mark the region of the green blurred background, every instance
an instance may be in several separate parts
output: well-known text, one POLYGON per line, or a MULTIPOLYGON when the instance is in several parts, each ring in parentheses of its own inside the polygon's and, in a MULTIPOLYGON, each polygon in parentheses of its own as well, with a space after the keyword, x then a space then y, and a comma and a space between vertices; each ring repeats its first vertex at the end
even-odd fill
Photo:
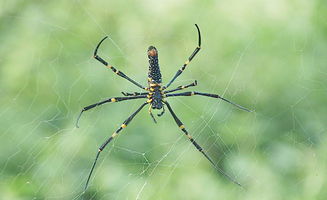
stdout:
POLYGON ((0 199, 79 199, 98 147, 144 100, 137 100, 104 105, 86 113, 81 119, 79 130, 73 126, 82 107, 110 97, 120 96, 120 91, 131 92, 141 90, 117 76, 91 57, 96 44, 107 34, 110 38, 101 47, 98 53, 119 69, 140 83, 145 84, 148 66, 146 52, 148 46, 153 45, 158 48, 161 69, 165 83, 171 78, 197 45, 197 35, 194 23, 200 25, 203 41, 203 48, 187 69, 171 87, 198 81, 197 91, 216 93, 256 111, 250 114, 218 100, 195 96, 170 99, 170 103, 189 131, 223 170, 244 185, 245 190, 227 180, 214 170, 208 161, 193 147, 175 124, 168 112, 154 124, 145 108, 111 145, 102 154, 84 199, 295 199, 327 199, 327 139, 326 135, 327 109, 327 3, 322 0, 305 0, 187 1, 130 1, 62 1, 11 1, 1 0, 0 5, 0 95, 0 199))

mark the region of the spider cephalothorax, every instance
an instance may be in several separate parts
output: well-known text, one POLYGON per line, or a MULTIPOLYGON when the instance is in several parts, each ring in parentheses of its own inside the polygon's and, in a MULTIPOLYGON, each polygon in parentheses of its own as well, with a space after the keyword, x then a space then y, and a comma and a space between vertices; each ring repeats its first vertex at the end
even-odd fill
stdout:
POLYGON ((96 54, 101 44, 107 37, 103 38, 96 47, 94 54, 94 58, 118 75, 134 84, 134 85, 146 91, 141 93, 137 92, 131 93, 121 92, 125 97, 117 97, 109 98, 103 101, 84 107, 77 119, 76 125, 78 128, 78 122, 83 112, 91 109, 106 103, 137 99, 147 99, 131 116, 129 116, 122 124, 99 148, 90 172, 88 176, 84 190, 86 190, 91 176, 100 154, 103 150, 112 140, 115 137, 128 125, 144 106, 149 104, 149 112, 154 121, 156 121, 152 113, 152 109, 162 109, 162 112, 157 116, 161 116, 164 112, 164 106, 168 106, 167 107, 174 120, 190 141, 206 158, 217 170, 220 173, 228 179, 236 184, 242 186, 237 181, 232 178, 221 169, 217 167, 210 157, 206 154, 201 146, 192 138, 181 121, 176 115, 169 103, 165 99, 165 98, 181 96, 190 96, 197 95, 210 97, 223 100, 239 108, 250 112, 251 111, 222 97, 216 94, 212 94, 193 91, 178 93, 172 93, 184 89, 198 85, 196 81, 190 84, 178 87, 170 90, 166 90, 174 81, 186 68, 201 48, 201 36, 199 27, 195 24, 198 34, 198 45, 191 55, 168 83, 164 86, 161 85, 162 81, 162 77, 160 71, 158 59, 158 50, 153 46, 149 46, 147 53, 149 60, 148 87, 143 86, 126 75, 122 72, 118 70, 96 54))

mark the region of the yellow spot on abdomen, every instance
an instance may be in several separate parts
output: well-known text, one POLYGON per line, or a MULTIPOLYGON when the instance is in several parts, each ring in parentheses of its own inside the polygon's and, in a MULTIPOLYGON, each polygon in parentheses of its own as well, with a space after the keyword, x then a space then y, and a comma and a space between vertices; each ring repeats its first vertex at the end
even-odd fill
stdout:
POLYGON ((111 102, 116 102, 117 101, 114 97, 113 99, 112 97, 111 102))
POLYGON ((184 129, 185 127, 186 126, 183 125, 179 126, 179 128, 184 129))
POLYGON ((126 124, 122 124, 121 126, 122 128, 126 128, 128 126, 126 124))
POLYGON ((150 87, 160 86, 161 85, 156 83, 152 83, 151 82, 150 87))

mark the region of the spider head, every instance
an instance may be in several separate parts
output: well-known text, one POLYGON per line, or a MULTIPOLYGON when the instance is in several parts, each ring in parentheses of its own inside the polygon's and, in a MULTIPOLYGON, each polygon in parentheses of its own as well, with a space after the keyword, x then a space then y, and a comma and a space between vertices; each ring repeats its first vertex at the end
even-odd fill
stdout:
POLYGON ((158 52, 156 48, 154 46, 150 46, 148 49, 147 53, 149 58, 157 57, 158 56, 158 52))

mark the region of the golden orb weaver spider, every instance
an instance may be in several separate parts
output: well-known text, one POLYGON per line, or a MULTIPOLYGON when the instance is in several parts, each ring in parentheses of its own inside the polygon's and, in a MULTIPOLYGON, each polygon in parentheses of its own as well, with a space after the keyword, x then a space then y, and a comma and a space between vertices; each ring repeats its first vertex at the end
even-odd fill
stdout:
POLYGON ((84 191, 86 190, 100 154, 109 143, 127 126, 143 107, 149 104, 149 113, 156 124, 156 120, 152 113, 152 109, 162 109, 162 113, 158 114, 159 117, 163 115, 165 111, 164 106, 168 106, 167 107, 174 120, 178 126, 184 133, 195 147, 199 151, 203 154, 208 161, 212 164, 215 169, 229 180, 238 185, 241 186, 241 184, 232 178, 217 166, 210 157, 206 154, 201 146, 190 135, 181 121, 176 115, 169 103, 164 99, 167 98, 177 96, 189 96, 198 95, 220 99, 248 112, 252 112, 252 111, 228 100, 216 94, 212 94, 193 91, 178 93, 173 93, 173 92, 185 89, 189 87, 197 86, 197 81, 187 85, 181 86, 170 90, 166 90, 175 80, 179 76, 181 75, 188 65, 201 49, 201 37, 200 30, 197 24, 195 24, 198 34, 198 45, 190 56, 180 69, 176 73, 173 78, 169 81, 167 85, 162 86, 162 80, 158 60, 158 51, 154 46, 150 46, 147 51, 149 62, 148 83, 148 87, 145 87, 135 81, 108 63, 97 54, 98 49, 107 36, 102 39, 98 44, 94 52, 94 58, 110 69, 119 76, 129 81, 138 87, 148 92, 140 93, 139 92, 129 93, 121 92, 125 97, 117 97, 109 98, 103 101, 84 107, 77 118, 76 127, 79 128, 78 123, 82 113, 98 106, 111 102, 117 102, 136 99, 148 99, 136 111, 125 120, 122 124, 99 148, 93 164, 88 176, 84 191))

